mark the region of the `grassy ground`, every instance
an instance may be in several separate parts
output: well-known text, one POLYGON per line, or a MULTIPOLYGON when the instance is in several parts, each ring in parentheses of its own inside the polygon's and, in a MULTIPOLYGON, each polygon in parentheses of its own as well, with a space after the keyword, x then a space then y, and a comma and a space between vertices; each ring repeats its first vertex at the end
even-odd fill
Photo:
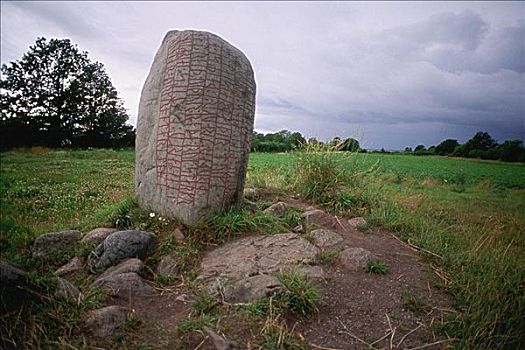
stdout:
MULTIPOLYGON (((335 162, 342 164, 348 176, 339 184, 343 192, 318 199, 330 210, 342 212, 347 215, 365 215, 372 223, 386 226, 404 240, 429 252, 425 255, 443 281, 444 287, 454 295, 458 314, 446 329, 449 334, 459 339, 458 348, 517 348, 524 345, 525 279, 525 165, 519 164, 398 155, 356 154, 349 157, 335 154, 335 162)), ((0 175, 1 216, 0 231, 1 256, 24 266, 28 243, 39 234, 62 229, 79 229, 83 231, 101 225, 133 195, 133 150, 55 151, 37 150, 2 153, 0 175)), ((293 193, 301 189, 294 166, 296 156, 288 154, 251 154, 246 186, 293 193)), ((223 225, 226 235, 231 225, 223 225)))

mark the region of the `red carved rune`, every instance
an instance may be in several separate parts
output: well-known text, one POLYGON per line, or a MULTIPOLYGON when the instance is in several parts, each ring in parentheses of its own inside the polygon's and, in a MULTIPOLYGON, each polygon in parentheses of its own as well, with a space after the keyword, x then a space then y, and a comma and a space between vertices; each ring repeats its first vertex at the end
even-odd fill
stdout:
POLYGON ((220 40, 194 32, 190 32, 174 37, 168 45, 167 62, 162 84, 155 156, 156 166, 157 182, 168 199, 176 204, 191 205, 197 203, 228 203, 235 196, 244 175, 247 154, 253 122, 254 108, 254 89, 249 64, 238 58, 238 54, 227 44, 220 40))

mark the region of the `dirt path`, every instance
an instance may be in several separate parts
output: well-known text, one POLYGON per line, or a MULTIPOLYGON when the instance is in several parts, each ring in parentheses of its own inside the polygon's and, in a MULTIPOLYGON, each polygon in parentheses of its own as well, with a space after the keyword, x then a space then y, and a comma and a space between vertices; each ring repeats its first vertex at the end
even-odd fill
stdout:
MULTIPOLYGON (((311 320, 287 319, 288 326, 298 337, 304 339, 314 349, 442 349, 450 347, 451 342, 445 336, 436 334, 436 329, 450 311, 450 299, 436 284, 435 276, 416 251, 383 229, 373 229, 365 233, 349 225, 347 220, 327 215, 321 222, 322 226, 340 234, 345 239, 338 247, 359 247, 368 250, 387 266, 389 272, 383 275, 345 269, 336 258, 324 267, 325 279, 315 282, 321 296, 317 314, 311 320)), ((203 331, 193 332, 182 344, 176 333, 177 326, 191 311, 195 294, 182 285, 164 289, 159 296, 144 298, 115 298, 109 303, 127 306, 134 310, 140 323, 120 341, 121 348, 136 348, 141 345, 157 349, 217 349, 203 331)), ((238 342, 241 349, 256 349, 253 340, 261 324, 251 323, 230 311, 221 314, 220 324, 226 338, 238 342)), ((288 198, 287 203, 306 209, 310 205, 288 198)), ((92 345, 105 346, 107 341, 95 341, 92 345)))

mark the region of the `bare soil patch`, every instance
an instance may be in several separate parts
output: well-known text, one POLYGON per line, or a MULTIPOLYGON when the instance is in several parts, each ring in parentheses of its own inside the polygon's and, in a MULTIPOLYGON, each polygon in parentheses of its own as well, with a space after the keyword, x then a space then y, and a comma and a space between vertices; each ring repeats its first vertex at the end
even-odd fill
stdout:
MULTIPOLYGON (((451 311, 451 299, 439 286, 439 281, 415 250, 380 227, 362 232, 348 224, 346 219, 334 216, 322 220, 326 225, 314 225, 309 229, 326 228, 336 232, 344 238, 337 246, 324 249, 338 251, 346 247, 359 247, 368 250, 387 266, 388 272, 383 275, 345 269, 336 257, 323 266, 326 278, 314 282, 319 289, 321 297, 317 313, 310 321, 287 315, 285 320, 289 331, 315 349, 441 349, 450 348, 452 341, 437 331, 451 311)), ((139 323, 131 328, 123 331, 122 339, 93 340, 93 345, 106 346, 110 343, 114 346, 120 342, 122 348, 136 348, 140 345, 163 349, 217 349, 204 331, 194 331, 181 337, 176 332, 178 324, 192 312, 192 302, 199 294, 182 285, 170 287, 154 297, 115 297, 107 304, 127 306, 133 311, 139 323)), ((229 340, 236 341, 241 349, 258 349, 257 340, 264 327, 264 321, 252 318, 244 311, 229 305, 220 305, 220 318, 217 329, 229 340)), ((292 199, 285 199, 286 204, 312 209, 310 204, 292 199)))

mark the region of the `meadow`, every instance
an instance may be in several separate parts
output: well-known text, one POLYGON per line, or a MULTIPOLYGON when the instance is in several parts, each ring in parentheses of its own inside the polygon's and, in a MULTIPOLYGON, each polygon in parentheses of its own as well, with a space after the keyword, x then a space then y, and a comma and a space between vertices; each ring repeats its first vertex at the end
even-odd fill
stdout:
MULTIPOLYGON (((328 210, 349 217, 363 214, 372 225, 383 226, 420 251, 445 290, 454 297, 455 312, 442 331, 457 339, 456 348, 517 348, 524 345, 525 311, 525 165, 521 164, 406 155, 372 154, 335 154, 328 155, 347 175, 340 194, 309 199, 328 210)), ((133 195, 134 150, 59 150, 33 149, 8 152, 0 154, 0 178, 1 214, 0 231, 1 257, 25 266, 29 242, 37 236, 47 232, 69 229, 88 230, 107 223, 108 215, 133 195)), ((296 165, 298 155, 253 153, 250 157, 246 186, 270 190, 290 196, 300 196, 296 165)))

